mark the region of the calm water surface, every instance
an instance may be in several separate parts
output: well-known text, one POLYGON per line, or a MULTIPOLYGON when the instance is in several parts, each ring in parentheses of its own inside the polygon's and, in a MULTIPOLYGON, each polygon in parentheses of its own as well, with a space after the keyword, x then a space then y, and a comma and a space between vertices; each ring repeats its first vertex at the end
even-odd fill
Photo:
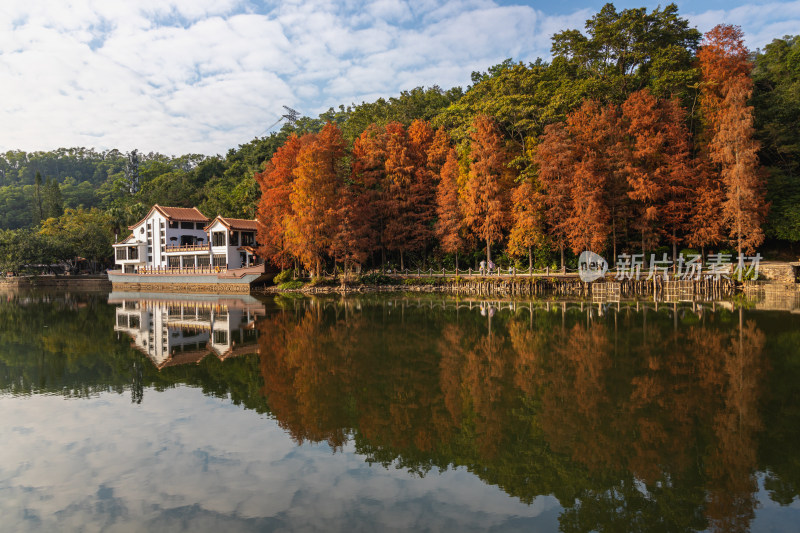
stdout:
POLYGON ((441 297, 387 296, 318 299, 187 296, 126 293, 0 293, 0 531, 392 531, 800 531, 800 313, 764 310, 765 304, 702 303, 480 302, 441 297))

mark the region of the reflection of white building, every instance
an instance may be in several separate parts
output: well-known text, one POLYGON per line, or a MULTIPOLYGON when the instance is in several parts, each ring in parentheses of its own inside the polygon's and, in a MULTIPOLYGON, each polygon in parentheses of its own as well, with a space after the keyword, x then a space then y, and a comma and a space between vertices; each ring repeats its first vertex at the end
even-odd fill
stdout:
POLYGON ((169 295, 144 295, 111 293, 109 303, 117 304, 115 330, 131 337, 132 345, 147 355, 159 369, 186 363, 198 363, 212 351, 222 360, 238 355, 258 352, 256 318, 264 315, 264 306, 254 298, 218 297, 184 297, 169 299, 169 295))
POLYGON ((199 269, 236 269, 256 264, 255 254, 256 220, 235 219, 218 216, 209 225, 209 219, 196 208, 163 207, 156 204, 144 218, 129 228, 133 232, 125 240, 114 244, 116 263, 124 273, 134 273, 146 269, 194 270, 199 269))

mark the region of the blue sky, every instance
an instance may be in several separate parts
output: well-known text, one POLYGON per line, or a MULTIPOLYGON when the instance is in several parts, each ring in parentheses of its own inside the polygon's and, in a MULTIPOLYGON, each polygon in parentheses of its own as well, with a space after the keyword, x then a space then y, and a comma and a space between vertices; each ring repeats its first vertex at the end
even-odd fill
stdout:
MULTIPOLYGON (((583 22, 603 5, 602 1, 517 2, 505 0, 455 0, 450 2, 386 0, 365 2, 210 0, 2 0, 0 12, 0 149, 46 150, 62 146, 131 149, 169 153, 222 153, 260 134, 279 117, 284 104, 312 117, 332 106, 372 100, 418 86, 466 86, 473 70, 484 70, 508 57, 525 61, 549 57, 550 35, 565 28, 583 28, 583 22)), ((703 32, 720 22, 742 25, 750 48, 761 47, 775 37, 800 32, 800 1, 710 1, 678 2, 680 13, 703 32)), ((643 6, 653 9, 659 2, 615 2, 618 9, 643 6)))

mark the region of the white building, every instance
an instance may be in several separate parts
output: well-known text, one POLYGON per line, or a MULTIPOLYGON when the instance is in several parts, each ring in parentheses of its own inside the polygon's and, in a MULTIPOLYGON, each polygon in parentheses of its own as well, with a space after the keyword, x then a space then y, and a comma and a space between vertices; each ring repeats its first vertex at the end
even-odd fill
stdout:
POLYGON ((232 219, 219 216, 209 224, 209 219, 196 208, 163 207, 156 204, 142 220, 130 227, 131 235, 115 245, 115 262, 124 273, 133 273, 148 269, 164 270, 225 269, 235 269, 255 265, 255 239, 257 224, 255 220, 232 219))
POLYGON ((142 298, 130 299, 112 295, 109 299, 109 303, 117 304, 115 331, 131 336, 132 346, 149 356, 157 368, 199 362, 209 353, 213 353, 221 360, 243 354, 258 353, 256 319, 264 314, 264 306, 255 300, 251 302, 231 297, 214 300, 195 301, 188 298, 169 300, 160 300, 142 298))
POLYGON ((251 220, 228 218, 217 216, 209 225, 204 228, 208 233, 211 246, 212 261, 215 266, 225 264, 231 269, 248 267, 254 265, 255 239, 257 228, 257 221, 251 220))

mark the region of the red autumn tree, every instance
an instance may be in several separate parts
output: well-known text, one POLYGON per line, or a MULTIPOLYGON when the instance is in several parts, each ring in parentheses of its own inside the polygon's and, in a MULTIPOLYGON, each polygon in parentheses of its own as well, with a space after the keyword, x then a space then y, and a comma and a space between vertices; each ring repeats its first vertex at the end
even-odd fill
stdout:
POLYGON ((427 155, 428 167, 435 176, 439 176, 451 149, 452 140, 449 134, 443 128, 439 128, 435 132, 429 147, 427 155))
POLYGON ((725 195, 721 210, 723 221, 739 253, 752 253, 765 239, 761 228, 767 208, 764 193, 764 182, 760 174, 757 153, 760 145, 754 140, 753 109, 746 104, 752 93, 752 81, 749 75, 751 68, 741 30, 738 26, 718 25, 706 34, 703 45, 698 53, 703 80, 701 99, 702 110, 706 123, 707 152, 715 170, 719 172, 725 195))
POLYGON ((465 220, 473 233, 486 244, 487 262, 491 260, 491 244, 503 240, 504 232, 510 225, 510 191, 513 184, 513 174, 508 165, 512 158, 498 127, 491 117, 484 115, 477 115, 472 125, 470 148, 471 166, 465 187, 464 204, 465 220))
POLYGON ((566 222, 566 230, 570 245, 574 253, 579 253, 584 250, 591 250, 601 253, 612 230, 611 224, 612 219, 608 192, 616 171, 613 151, 618 149, 616 140, 619 134, 619 122, 615 105, 602 107, 595 101, 586 101, 581 107, 570 114, 567 119, 567 127, 573 140, 572 161, 571 211, 566 222))
POLYGON ((559 248, 561 271, 565 271, 564 249, 568 244, 568 236, 567 229, 572 209, 572 202, 571 193, 573 173, 572 168, 574 164, 573 143, 563 122, 547 125, 536 149, 533 160, 538 168, 538 178, 544 194, 544 205, 548 232, 559 248))
POLYGON ((292 213, 287 219, 287 238, 291 249, 309 270, 313 270, 316 275, 320 275, 325 254, 330 248, 334 233, 336 219, 335 215, 339 202, 338 196, 342 185, 344 172, 343 164, 344 142, 341 132, 334 124, 328 123, 309 143, 301 148, 297 157, 298 163, 290 197, 292 213))
POLYGON ((624 169, 629 187, 628 196, 634 201, 635 225, 641 234, 643 254, 647 248, 656 246, 662 236, 667 236, 673 247, 673 257, 677 258, 677 245, 684 230, 691 211, 690 192, 696 176, 690 157, 690 136, 685 121, 685 113, 676 100, 658 100, 645 89, 631 94, 622 106, 622 112, 631 146, 623 151, 624 169))
POLYGON ((466 229, 459 192, 458 179, 459 169, 457 157, 455 150, 451 148, 441 169, 440 179, 437 191, 437 219, 435 227, 435 233, 439 240, 442 250, 448 253, 454 253, 456 269, 458 269, 458 253, 466 247, 466 229))
POLYGON ((387 185, 385 201, 388 217, 385 234, 386 245, 389 249, 399 252, 400 268, 404 269, 404 257, 406 252, 423 249, 431 236, 429 224, 431 218, 435 191, 431 186, 426 153, 432 137, 429 126, 419 125, 414 129, 415 138, 411 140, 401 123, 393 122, 386 125, 386 160, 385 164, 387 185))
POLYGON ((297 166, 297 157, 301 147, 311 139, 309 135, 299 138, 293 134, 275 153, 262 172, 256 174, 255 178, 261 189, 262 194, 258 209, 258 219, 260 223, 258 231, 259 255, 264 258, 271 261, 280 267, 285 268, 291 262, 291 256, 288 250, 285 235, 285 222, 291 211, 290 197, 294 178, 294 172, 297 166))
POLYGON ((528 255, 529 263, 529 269, 533 269, 533 248, 542 246, 546 239, 544 224, 544 198, 539 191, 535 188, 533 180, 529 178, 524 180, 513 190, 511 198, 512 204, 512 215, 513 223, 509 237, 509 251, 512 255, 519 256, 528 255))
POLYGON ((352 152, 352 168, 350 188, 354 197, 352 208, 357 218, 359 229, 365 233, 366 252, 381 251, 381 262, 385 265, 386 239, 386 227, 389 218, 388 213, 389 194, 386 176, 386 133, 384 128, 372 124, 355 140, 352 152))

